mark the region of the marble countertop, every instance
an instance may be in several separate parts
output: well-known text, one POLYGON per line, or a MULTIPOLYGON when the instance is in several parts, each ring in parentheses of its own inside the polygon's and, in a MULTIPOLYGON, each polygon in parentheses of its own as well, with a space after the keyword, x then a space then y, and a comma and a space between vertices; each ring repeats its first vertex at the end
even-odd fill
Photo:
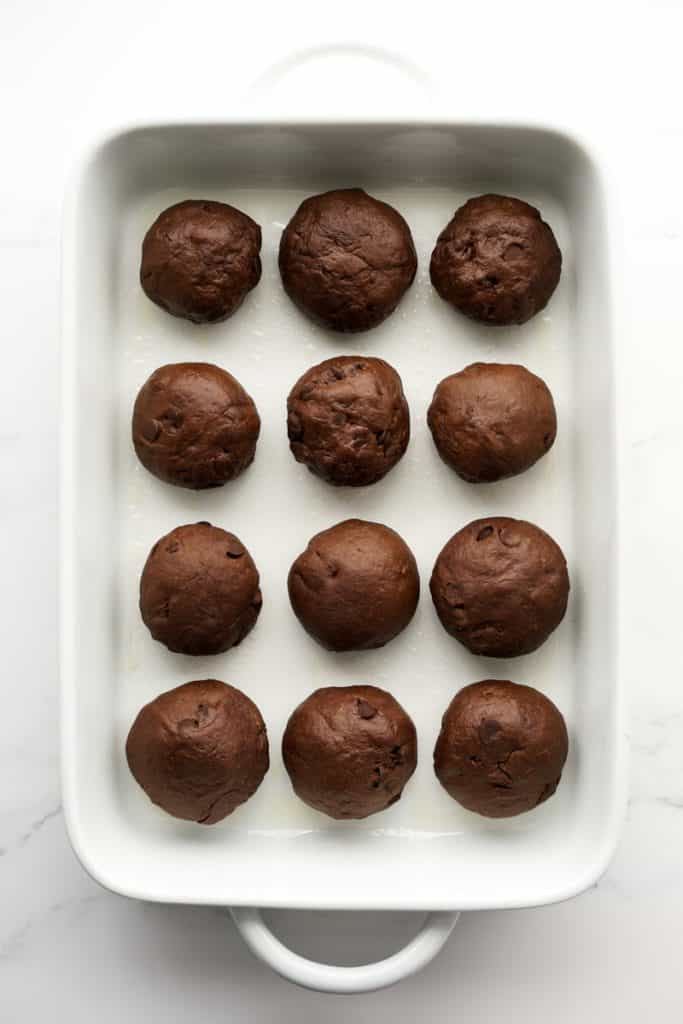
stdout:
MULTIPOLYGON (((683 1009, 678 971, 683 897, 683 656, 679 650, 683 532, 679 525, 683 447, 683 333, 678 303, 683 265, 683 123, 680 119, 682 8, 676 3, 567 4, 566 14, 545 4, 487 4, 485 16, 473 7, 442 29, 443 6, 424 0, 418 24, 394 4, 345 3, 343 25, 311 2, 243 12, 217 2, 97 5, 79 1, 10 3, 3 6, 0 70, 4 146, 0 172, 0 295, 3 367, 0 412, 0 548, 5 710, 0 719, 0 1019, 5 1024, 38 1020, 182 1022, 298 1020, 410 1021, 445 1017, 508 1022, 639 1021, 644 1012, 677 1020, 683 1009), (57 497, 60 209, 64 183, 75 150, 89 133, 108 124, 167 112, 219 115, 237 88, 289 48, 342 37, 407 53, 437 78, 453 110, 467 110, 471 92, 483 109, 574 126, 608 152, 622 213, 624 305, 618 340, 622 467, 622 667, 629 703, 630 797, 622 840, 610 870, 592 890, 566 904, 533 910, 464 915, 442 955, 420 975, 395 989, 350 1002, 300 991, 277 978, 247 952, 224 910, 152 905, 124 900, 101 889, 86 876, 68 846, 60 804, 58 750, 57 497)), ((296 949, 341 962, 381 957, 398 948, 420 923, 411 915, 353 915, 277 912, 272 924, 296 949)))

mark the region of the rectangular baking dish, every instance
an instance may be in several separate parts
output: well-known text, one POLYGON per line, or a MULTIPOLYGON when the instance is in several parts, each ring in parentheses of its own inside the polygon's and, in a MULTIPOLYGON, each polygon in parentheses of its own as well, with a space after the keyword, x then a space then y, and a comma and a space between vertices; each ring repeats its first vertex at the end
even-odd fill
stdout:
POLYGON ((122 131, 96 146, 81 167, 67 206, 64 261, 64 398, 62 643, 64 810, 73 848, 89 873, 112 891, 147 900, 239 906, 360 909, 470 909, 532 906, 564 899, 590 886, 604 870, 617 840, 624 790, 617 656, 617 497, 609 238, 602 176, 583 146, 559 132, 533 127, 463 123, 279 123, 164 124, 122 131), (202 828, 168 818, 150 804, 128 775, 123 750, 126 733, 140 705, 181 682, 212 676, 240 686, 257 702, 268 725, 272 768, 254 799, 217 827, 202 828), (433 612, 427 585, 435 556, 450 535, 472 518, 503 513, 535 521, 557 539, 568 557, 573 588, 566 620, 538 653, 509 662, 474 658, 444 633, 433 612), (291 304, 280 287, 276 255, 281 230, 304 196, 329 188, 357 184, 400 209, 414 232, 419 261, 417 280, 394 315, 374 331, 352 337, 331 335, 310 324, 291 304), (435 782, 430 759, 442 712, 461 686, 491 676, 536 685, 557 703, 567 718, 572 747, 562 783, 554 799, 516 820, 486 821, 456 806, 435 782), (317 686, 368 681, 391 690, 415 719, 420 743, 418 770, 398 805, 361 823, 331 822, 299 802, 291 791, 278 748, 289 711, 317 686), (411 626, 386 649, 333 656, 308 639, 288 608, 287 568, 313 533, 351 515, 385 522, 400 532, 416 554, 423 588, 419 609, 411 626), (564 255, 563 278, 547 309, 522 328, 483 328, 455 314, 432 292, 427 269, 435 236, 464 199, 485 190, 520 196, 540 207, 556 234, 564 255), (338 352, 380 355, 402 375, 414 427, 407 456, 383 482, 362 491, 328 488, 295 462, 288 452, 284 408, 289 387, 308 366, 338 352), (192 493, 162 485, 137 463, 129 440, 134 393, 152 370, 163 363, 187 359, 217 362, 238 377, 257 402, 263 425, 255 463, 240 480, 214 492, 192 493), (147 635, 136 608, 139 573, 152 542, 174 526, 203 518, 235 532, 247 544, 261 572, 264 606, 257 627, 240 647, 220 657, 194 659, 169 653, 147 635), (464 484, 437 459, 424 419, 432 392, 439 379, 475 360, 521 362, 546 380, 555 396, 560 430, 552 452, 522 477, 485 487, 464 484), (186 197, 223 199, 248 212, 263 228, 263 278, 237 314, 221 326, 199 327, 169 317, 146 299, 138 284, 139 249, 144 230, 166 205, 186 197))

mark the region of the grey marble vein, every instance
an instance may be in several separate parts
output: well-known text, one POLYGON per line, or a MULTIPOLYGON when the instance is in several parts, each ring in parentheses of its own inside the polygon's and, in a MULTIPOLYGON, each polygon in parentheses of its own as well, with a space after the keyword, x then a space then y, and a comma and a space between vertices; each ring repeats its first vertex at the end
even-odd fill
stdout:
POLYGON ((62 810, 62 805, 60 803, 29 824, 28 828, 24 831, 14 840, 0 847, 0 857, 5 856, 14 849, 23 847, 49 822, 61 814, 62 810))

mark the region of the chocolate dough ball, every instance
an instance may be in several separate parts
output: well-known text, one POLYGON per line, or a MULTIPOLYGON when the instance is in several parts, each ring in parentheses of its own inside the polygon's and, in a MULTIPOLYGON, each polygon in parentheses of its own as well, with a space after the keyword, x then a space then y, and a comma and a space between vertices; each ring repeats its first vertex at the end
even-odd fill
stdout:
POLYGON ((428 413, 428 424, 440 457, 464 480, 475 483, 495 481, 521 473, 532 466, 554 444, 557 424, 553 398, 544 381, 520 365, 475 363, 444 379, 436 388, 428 413))
POLYGON ((288 433, 292 454, 316 475, 336 486, 364 486, 377 482, 391 470, 405 453, 410 437, 410 415, 399 375, 389 364, 378 358, 355 356, 339 356, 327 360, 309 369, 295 384, 288 397, 288 433))
POLYGON ((208 655, 221 653, 240 643, 255 625, 262 603, 258 572, 249 553, 236 536, 206 522, 177 527, 154 545, 145 564, 140 581, 140 609, 143 620, 154 638, 174 652, 192 655, 208 655))
POLYGON ((283 760, 294 789, 299 798, 313 808, 335 819, 360 819, 383 810, 399 800, 403 789, 415 770, 417 759, 417 739, 414 724, 402 707, 388 692, 373 686, 349 686, 317 689, 292 714, 285 729, 282 746, 283 760))
POLYGON ((269 768, 269 749, 265 724, 256 705, 240 690, 218 681, 209 679, 187 683, 160 695, 140 711, 131 728, 126 745, 126 754, 131 774, 153 802, 174 817, 209 825, 222 820, 254 794, 269 768))
POLYGON ((143 241, 140 279, 143 290, 152 301, 173 315, 198 323, 222 321, 232 315, 261 277, 261 229, 249 216, 227 204, 205 200, 186 200, 164 210, 148 230, 143 241))
POLYGON ((532 652, 543 643, 564 618, 570 586, 565 558, 560 548, 551 537, 538 527, 528 522, 505 517, 492 517, 473 521, 451 537, 437 558, 431 578, 430 588, 436 611, 444 628, 474 654, 492 657, 512 657, 532 652))
POLYGON ((391 314, 414 279, 417 261, 411 232, 403 217, 392 207, 356 188, 332 191, 306 199, 297 210, 282 234, 279 253, 279 264, 283 285, 291 300, 312 319, 323 326, 342 332, 355 332, 367 330, 378 325, 391 314))
POLYGON ((132 437, 136 453, 145 468, 164 482, 193 489, 217 487, 238 477, 253 460, 260 429, 260 419, 253 400, 230 373, 214 365, 203 363, 178 363, 160 367, 144 383, 135 401, 132 424, 132 437))
POLYGON ((494 325, 523 324, 546 306, 560 279, 562 257, 551 228, 542 220, 538 210, 519 199, 495 195, 484 195, 469 200, 459 208, 439 236, 431 257, 430 272, 432 283, 441 297, 469 318, 494 325))
POLYGON ((434 752, 434 769, 439 780, 450 796, 467 809, 490 818, 510 817, 533 809, 553 795, 559 783, 568 752, 567 730, 562 714, 548 698, 533 688, 508 681, 488 680, 466 686, 453 699, 443 717, 441 730, 434 752))
POLYGON ((401 537, 387 526, 351 518, 314 536, 292 565, 288 577, 289 596, 294 612, 306 631, 326 649, 334 651, 366 650, 381 647, 400 633, 413 617, 419 599, 419 577, 414 556, 401 537))

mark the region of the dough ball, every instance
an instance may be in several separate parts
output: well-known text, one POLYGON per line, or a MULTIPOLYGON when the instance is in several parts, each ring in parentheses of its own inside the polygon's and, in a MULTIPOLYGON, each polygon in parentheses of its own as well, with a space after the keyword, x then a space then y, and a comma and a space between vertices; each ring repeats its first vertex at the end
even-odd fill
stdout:
POLYGON ((231 206, 220 202, 205 200, 186 200, 164 210, 148 230, 143 240, 140 279, 143 290, 154 303, 173 315, 198 323, 211 323, 224 320, 235 312, 251 289, 255 287, 261 277, 261 229, 249 216, 231 206))
POLYGON ((336 651, 365 650, 381 647, 400 633, 412 619, 419 599, 419 578, 414 555, 396 532, 381 524, 351 518, 314 536, 292 565, 288 579, 289 596, 293 610, 306 631, 326 649, 336 651))
POLYGON ((310 197, 302 203, 283 232, 279 254, 279 266, 284 288, 294 303, 313 320, 325 327, 342 332, 364 331, 376 326, 391 314, 414 279, 417 261, 411 232, 403 217, 391 206, 368 195, 360 188, 336 190, 310 197))
POLYGON ((160 367, 144 383, 135 401, 132 425, 132 435, 135 451, 145 468, 164 482, 193 489, 202 489, 220 486, 240 475, 253 461, 260 429, 260 419, 253 400, 230 373, 214 365, 203 363, 178 363, 160 367))
POLYGON ((239 644, 255 625, 262 603, 258 572, 248 551, 236 536, 204 522, 177 527, 154 545, 145 564, 140 581, 140 609, 143 620, 153 637, 174 652, 192 655, 209 655, 221 653, 239 644))
POLYGON ((214 824, 229 815, 252 796, 262 781, 269 767, 269 749, 265 724, 256 706, 242 691, 212 679, 189 682, 162 694, 141 709, 131 728, 126 745, 126 755, 131 773, 152 802, 174 817, 204 824, 214 824))
POLYGON ((469 318, 493 325, 523 324, 545 307, 560 280, 562 257, 551 228, 542 219, 538 210, 519 199, 495 195, 483 195, 469 200, 459 208, 439 236, 431 257, 430 272, 432 283, 441 297, 469 318))
POLYGON ((512 657, 530 653, 542 644, 563 619, 566 610, 570 586, 565 557, 556 542, 540 528, 528 522, 505 517, 491 517, 473 521, 451 537, 438 556, 432 573, 430 588, 436 611, 444 628, 474 654, 492 657, 512 657))
POLYGON ((471 483, 492 482, 519 474, 531 467, 554 443, 557 427, 556 414, 552 396, 544 381, 522 366, 510 364, 474 363, 461 371, 443 379, 436 388, 428 413, 428 424, 440 457, 463 479, 471 483))
POLYGON ((399 375, 388 363, 378 358, 355 356, 339 356, 327 360, 309 369, 292 388, 287 404, 290 447, 297 461, 304 463, 313 473, 333 485, 364 486, 381 480, 404 455, 410 439, 410 415, 399 375))
POLYGON ((568 752, 568 736, 563 716, 554 704, 536 689, 508 681, 488 680, 468 685, 455 696, 443 717, 441 730, 434 752, 434 766, 437 777, 450 796, 470 811, 492 818, 510 817, 531 810, 553 795, 559 783, 568 752))
POLYGON ((282 750, 284 763, 296 794, 308 805, 335 819, 361 819, 385 809, 397 801, 415 769, 417 760, 417 737, 413 722, 398 702, 387 691, 371 686, 345 686, 319 689, 309 696, 290 716, 283 738, 282 750))

